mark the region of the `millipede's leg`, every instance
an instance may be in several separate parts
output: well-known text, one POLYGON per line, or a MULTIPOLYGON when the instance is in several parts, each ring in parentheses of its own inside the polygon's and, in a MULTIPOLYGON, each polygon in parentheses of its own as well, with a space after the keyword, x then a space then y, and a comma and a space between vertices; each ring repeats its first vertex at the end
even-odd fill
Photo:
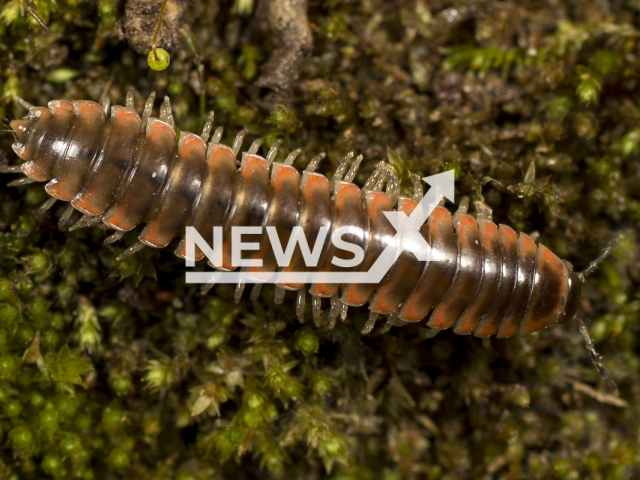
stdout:
POLYGON ((168 123, 169 125, 174 126, 174 119, 171 106, 169 97, 165 96, 162 104, 161 105, 159 119, 164 122, 168 123))
POLYGON ((263 284, 261 283, 255 283, 252 288, 250 295, 250 300, 253 302, 257 301, 259 298, 263 284))
POLYGON ((134 91, 135 90, 131 89, 127 91, 125 103, 125 107, 129 109, 133 109, 134 105, 134 91))
POLYGON ((203 285, 202 286, 200 290, 200 295, 203 296, 205 295, 215 286, 223 272, 217 271, 213 272, 211 272, 211 276, 209 277, 207 282, 203 285))
POLYGON ((84 226, 87 222, 88 218, 92 218, 92 215, 91 215, 86 214, 82 215, 80 219, 73 224, 69 229, 69 231, 73 231, 84 226))
POLYGON ((210 145, 214 145, 220 142, 223 134, 224 132, 224 127, 220 126, 221 127, 217 127, 215 131, 211 140, 210 145))
POLYGON ((288 154, 290 155, 288 155, 283 163, 286 165, 292 165, 295 160, 299 155, 302 151, 303 150, 299 148, 288 154))
POLYGON ((317 327, 321 325, 323 321, 322 304, 322 297, 312 295, 312 313, 314 322, 317 327))
POLYGON ((104 243, 106 244, 110 244, 114 243, 119 240, 124 236, 125 232, 121 231, 117 231, 105 239, 104 243))
POLYGON ((477 220, 493 221, 493 212, 491 208, 481 199, 478 199, 473 202, 477 220))
MULTIPOLYGON (((374 170, 367 180, 362 190, 375 190, 375 186, 377 185, 379 177, 383 174, 384 166, 384 161, 380 161, 376 166, 374 170)), ((382 184, 380 184, 380 188, 382 188, 382 184)))
POLYGON ((412 199, 418 202, 423 199, 423 191, 422 182, 420 178, 417 174, 411 173, 409 177, 412 183, 413 191, 412 199))
POLYGON ((201 289, 201 295, 205 295, 215 286, 216 282, 210 282, 205 284, 204 284, 201 289))
POLYGON ((147 122, 151 115, 153 107, 153 104, 155 100, 156 94, 155 92, 151 92, 145 103, 145 105, 141 119, 141 127, 145 129, 147 122))
POLYGON ((108 96, 105 96, 102 102, 102 106, 105 113, 106 114, 108 114, 110 106, 111 106, 111 97, 107 95, 108 96))
POLYGON ((389 332, 391 328, 393 325, 389 319, 387 317, 387 320, 380 330, 380 333, 384 334, 385 333, 389 332))
POLYGON ((382 191, 384 186, 387 182, 389 171, 387 168, 386 164, 383 160, 380 164, 380 170, 373 188, 374 191, 382 191))
POLYGON ((398 315, 400 310, 399 308, 391 312, 387 317, 387 323, 381 328, 380 333, 386 333, 394 326, 399 326, 401 325, 398 320, 398 315))
POLYGON ((592 362, 597 370, 600 374, 611 393, 616 396, 619 396, 619 390, 616 384, 608 370, 603 363, 602 359, 595 349, 595 346, 589 333, 586 325, 582 319, 576 316, 575 319, 579 326, 579 330, 583 337, 592 362))
POLYGON ((73 225, 69 229, 69 231, 73 231, 77 229, 86 227, 97 224, 101 220, 101 216, 97 215, 91 215, 85 214, 73 225), (97 221, 96 219, 97 216, 97 221))
POLYGON ((322 152, 317 155, 313 158, 305 169, 305 171, 310 172, 314 172, 321 161, 326 157, 326 153, 322 152))
POLYGON ((21 173, 21 166, 2 166, 4 167, 0 167, 0 173, 21 173))
POLYGON ((25 177, 10 182, 6 184, 8 187, 12 187, 16 186, 25 185, 31 184, 36 182, 37 181, 27 177, 25 177))
POLYGON ((330 297, 331 306, 329 313, 329 323, 328 328, 333 329, 340 314, 340 306, 339 295, 340 294, 336 293, 330 297))
POLYGON ((378 313, 373 311, 370 311, 368 320, 367 321, 361 332, 364 335, 370 334, 374 327, 378 317, 378 313))
POLYGON ((394 167, 388 164, 387 163, 386 168, 387 177, 385 190, 387 194, 391 200, 393 205, 397 201, 399 194, 400 187, 400 183, 396 172, 394 167))
POLYGON ((267 165, 271 165, 277 154, 279 148, 282 143, 282 139, 279 139, 274 142, 270 148, 266 157, 267 165))
POLYGON ((132 255, 141 250, 146 246, 143 242, 138 242, 131 247, 130 247, 121 254, 120 255, 116 257, 116 261, 120 261, 132 255))
POLYGON ((43 203, 38 209, 39 212, 44 212, 48 210, 54 205, 57 200, 55 197, 51 197, 43 203))
POLYGON ((426 340, 427 339, 431 339, 435 337, 440 331, 441 330, 436 329, 426 326, 426 328, 424 328, 420 329, 421 333, 421 338, 426 340))
POLYGON ((305 323, 304 312, 306 297, 306 292, 304 287, 297 290, 296 310, 296 314, 297 318, 300 323, 305 323))
POLYGON ((314 318, 316 318, 320 317, 322 313, 321 308, 321 297, 312 295, 312 314, 314 318))
POLYGON ((341 181, 343 176, 346 171, 348 166, 355 154, 353 151, 352 151, 347 153, 347 154, 344 158, 340 163, 333 175, 330 181, 330 188, 333 193, 335 191, 335 187, 337 182, 341 181))
POLYGON ((285 289, 283 287, 277 286, 275 288, 274 298, 274 302, 277 306, 278 305, 282 304, 284 297, 285 293, 285 289))
POLYGON ((396 320, 398 317, 398 313, 401 309, 396 309, 388 315, 387 316, 387 323, 384 324, 380 330, 380 333, 387 333, 390 329, 391 331, 391 327, 395 326, 396 320))
POLYGON ((239 305, 245 286, 245 281, 243 277, 241 276, 236 287, 234 295, 234 302, 239 305))
POLYGON ((469 206, 469 197, 465 196, 463 196, 457 209, 456 214, 466 214, 468 210, 469 206))
POLYGON ((202 132, 201 137, 205 143, 208 142, 211 131, 212 130, 214 121, 215 115, 214 111, 211 111, 209 114, 205 124, 202 132))
POLYGON ((86 226, 88 227, 92 227, 102 222, 102 215, 96 215, 89 219, 86 226))
POLYGON ((341 308, 340 315, 341 319, 343 322, 346 321, 348 310, 348 305, 344 304, 341 304, 341 308))
POLYGON ((254 155, 258 152, 259 149, 263 142, 263 138, 257 138, 251 145, 247 153, 254 155))
POLYGON ((69 204, 63 214, 60 218, 58 222, 58 228, 61 230, 65 230, 65 226, 67 222, 71 216, 74 210, 74 207, 70 204, 69 204))
POLYGON ((353 162, 350 169, 349 170, 343 179, 347 182, 352 182, 363 159, 363 155, 361 154, 356 157, 356 158, 353 162))
POLYGON ((235 139, 233 143, 232 149, 233 153, 237 156, 245 137, 248 132, 245 128, 237 134, 235 139))
POLYGON ((581 282, 584 282, 586 277, 595 271, 600 264, 610 255, 622 238, 622 234, 616 235, 602 251, 599 256, 588 265, 585 269, 581 271, 576 273, 581 282))

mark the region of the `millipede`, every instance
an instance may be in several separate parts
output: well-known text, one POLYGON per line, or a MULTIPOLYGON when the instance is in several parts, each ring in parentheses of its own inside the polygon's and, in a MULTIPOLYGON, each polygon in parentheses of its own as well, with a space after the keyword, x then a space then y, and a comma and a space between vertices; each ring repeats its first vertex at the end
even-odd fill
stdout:
MULTIPOLYGON (((177 142, 169 97, 165 97, 157 119, 151 116, 155 94, 148 97, 141 117, 134 109, 133 92, 127 93, 125 106, 102 105, 91 101, 53 100, 46 107, 35 107, 19 98, 28 115, 10 123, 16 140, 12 147, 23 163, 19 166, 5 167, 3 171, 27 175, 9 185, 43 182, 50 197, 39 209, 47 210, 58 200, 70 203, 58 223, 63 228, 75 209, 83 215, 70 229, 101 224, 115 231, 104 242, 113 243, 144 222, 138 242, 117 258, 121 259, 145 247, 165 248, 191 225, 211 244, 213 227, 222 226, 226 235, 233 226, 273 226, 285 244, 293 227, 300 226, 310 239, 323 227, 356 226, 363 234, 350 240, 364 249, 364 260, 356 269, 367 271, 396 231, 383 214, 396 208, 409 215, 423 196, 420 178, 412 174, 413 196, 400 196, 399 180, 393 166, 380 161, 362 189, 352 183, 363 157, 348 153, 330 179, 315 171, 324 154, 316 155, 301 174, 292 164, 302 150, 293 150, 283 162, 274 162, 281 142, 276 140, 264 157, 257 154, 263 142, 258 138, 237 160, 247 130, 239 131, 231 147, 222 143, 223 127, 213 130, 213 112, 209 115, 201 135, 182 131, 177 142)), ((478 337, 524 335, 570 320, 577 310, 583 276, 543 245, 503 224, 496 225, 486 213, 472 216, 463 200, 454 215, 441 205, 437 206, 420 231, 439 262, 419 262, 410 250, 404 250, 379 284, 311 284, 313 320, 333 326, 339 317, 346 318, 348 308, 369 305, 370 315, 362 333, 371 333, 379 314, 388 317, 383 329, 424 321, 435 331, 451 328, 458 334, 473 334, 478 337), (330 307, 323 312, 322 299, 329 299, 330 307)), ((327 261, 337 249, 328 236, 316 267, 306 267, 298 245, 286 270, 315 269, 320 272, 339 269, 327 261)), ((276 284, 275 301, 281 303, 287 290, 297 291, 296 310, 298 318, 304 322, 305 284, 276 284)), ((252 270, 274 271, 277 266, 265 234, 255 255, 263 258, 263 267, 248 267, 250 275, 252 270)), ((221 270, 232 270, 228 240, 223 247, 221 270)), ((174 253, 187 259, 184 237, 174 253)), ((257 300, 261 284, 256 282, 250 295, 257 300)), ((244 287, 242 282, 237 285, 235 299, 240 300, 244 287)), ((196 246, 195 261, 206 255, 196 246)))

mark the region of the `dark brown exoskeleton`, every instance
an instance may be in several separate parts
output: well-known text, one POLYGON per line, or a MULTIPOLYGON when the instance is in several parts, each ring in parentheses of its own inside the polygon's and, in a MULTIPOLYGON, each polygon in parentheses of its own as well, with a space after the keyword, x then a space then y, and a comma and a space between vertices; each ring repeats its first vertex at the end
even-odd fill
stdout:
MULTIPOLYGON (((236 160, 245 132, 239 133, 232 147, 221 144, 222 128, 218 128, 208 143, 214 117, 210 117, 201 136, 182 131, 177 146, 169 100, 164 101, 159 118, 150 118, 154 96, 148 100, 142 118, 133 110, 133 95, 128 94, 126 106, 113 106, 109 117, 99 104, 89 101, 51 101, 47 108, 29 106, 28 116, 10 123, 17 139, 13 149, 25 163, 11 170, 23 172, 28 178, 18 182, 48 182, 44 188, 52 198, 42 207, 49 208, 56 199, 71 203, 61 222, 65 224, 74 208, 84 214, 75 227, 91 225, 99 221, 117 231, 107 241, 113 242, 142 222, 146 223, 137 243, 125 253, 130 254, 145 246, 163 248, 192 225, 211 244, 213 226, 222 226, 225 240, 220 269, 231 270, 230 230, 234 226, 275 226, 282 245, 286 245, 293 227, 300 226, 310 240, 324 227, 329 230, 317 266, 307 267, 298 245, 286 270, 339 271, 329 260, 340 250, 332 242, 331 232, 343 225, 357 228, 348 241, 361 247, 365 256, 356 270, 366 272, 396 232, 384 214, 395 206, 409 216, 423 196, 419 178, 414 180, 413 198, 398 196, 398 180, 392 167, 381 162, 362 190, 352 182, 362 157, 346 156, 331 180, 314 170, 323 156, 315 157, 302 175, 291 165, 300 151, 293 151, 284 162, 273 163, 280 142, 271 148, 265 158, 257 154, 261 141, 257 141, 243 154, 239 169, 236 160)), ((438 205, 420 231, 431 248, 433 262, 418 261, 411 249, 405 249, 379 284, 342 284, 318 283, 311 285, 314 319, 325 318, 331 326, 341 314, 344 320, 348 307, 369 304, 371 315, 365 331, 371 331, 379 314, 388 316, 388 326, 419 322, 428 317, 427 326, 437 330, 453 328, 456 333, 504 337, 527 334, 571 319, 577 310, 581 282, 571 266, 525 234, 483 218, 476 219, 461 208, 455 215, 438 205), (330 311, 322 314, 321 298, 330 298, 330 311)), ((276 271, 277 265, 267 235, 262 235, 254 257, 263 259, 262 267, 245 267, 248 275, 261 271, 276 271)), ((298 291, 297 314, 302 320, 305 297, 304 285, 288 283, 276 287, 276 301, 281 302, 286 289, 298 291)), ((187 258, 184 238, 175 251, 178 256, 187 258)), ((196 248, 195 261, 204 258, 204 253, 196 248)), ((244 284, 239 285, 235 295, 239 301, 244 284)), ((258 285, 251 296, 257 299, 258 285)))

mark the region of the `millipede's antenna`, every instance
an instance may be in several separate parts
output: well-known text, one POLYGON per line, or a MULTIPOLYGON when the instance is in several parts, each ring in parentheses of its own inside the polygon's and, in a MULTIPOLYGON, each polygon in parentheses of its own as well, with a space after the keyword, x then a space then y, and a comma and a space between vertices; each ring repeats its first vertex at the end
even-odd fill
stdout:
POLYGON ((31 15, 44 30, 45 32, 49 32, 48 26, 44 22, 39 16, 36 11, 36 6, 32 0, 20 0, 20 4, 29 15, 31 15))
POLYGON ((20 97, 19 96, 15 96, 14 99, 19 105, 28 111, 32 108, 34 108, 35 107, 20 97))
POLYGON ((581 271, 576 273, 579 279, 584 283, 587 276, 593 273, 598 267, 612 252, 621 240, 623 236, 623 233, 618 233, 609 243, 602 251, 599 256, 590 263, 585 269, 581 271))
POLYGON ((583 320, 576 315, 575 320, 578 324, 579 330, 583 337, 592 362, 597 370, 600 374, 610 392, 615 396, 619 396, 619 390, 617 385, 613 379, 610 373, 603 363, 602 358, 597 352, 594 344, 587 327, 583 320))

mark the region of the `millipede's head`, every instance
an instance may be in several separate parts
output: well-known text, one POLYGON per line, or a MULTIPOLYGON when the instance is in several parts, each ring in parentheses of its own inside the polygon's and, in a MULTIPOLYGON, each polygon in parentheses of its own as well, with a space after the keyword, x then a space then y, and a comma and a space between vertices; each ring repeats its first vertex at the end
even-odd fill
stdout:
MULTIPOLYGON (((13 151, 17 154, 19 158, 26 161, 32 159, 42 137, 46 132, 46 128, 49 122, 54 116, 54 112, 48 108, 44 107, 36 107, 30 106, 28 113, 25 117, 10 122, 10 126, 16 138, 16 142, 12 145, 13 151)), ((43 179, 34 179, 37 181, 43 181, 43 179)))
POLYGON ((18 120, 14 120, 10 122, 10 126, 16 136, 16 140, 20 143, 24 143, 26 139, 27 133, 28 128, 31 122, 28 116, 18 120))

